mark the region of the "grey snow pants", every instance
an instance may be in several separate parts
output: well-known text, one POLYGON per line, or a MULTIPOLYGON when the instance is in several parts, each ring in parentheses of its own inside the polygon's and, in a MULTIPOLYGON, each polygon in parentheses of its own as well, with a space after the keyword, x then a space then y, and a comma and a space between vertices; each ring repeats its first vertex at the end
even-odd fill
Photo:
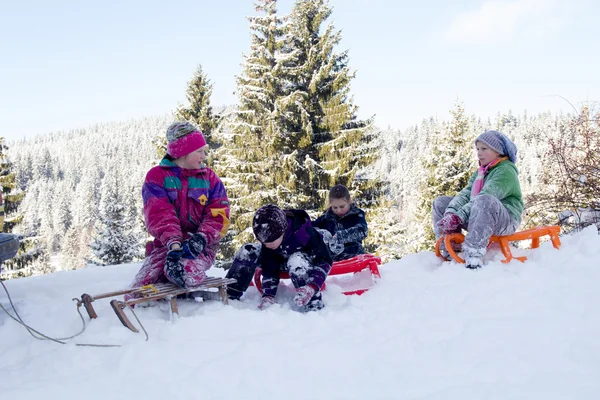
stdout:
MULTIPOLYGON (((516 232, 520 222, 513 219, 507 208, 503 206, 499 199, 493 196, 484 194, 480 194, 474 198, 468 220, 463 222, 456 232, 460 232, 462 228, 468 230, 463 247, 467 264, 476 264, 481 265, 481 258, 485 255, 489 238, 494 235, 509 235, 516 232)), ((453 198, 450 196, 440 196, 435 199, 432 206, 432 211, 434 231, 437 240, 442 234, 437 226, 437 222, 443 218, 446 209, 453 198)))

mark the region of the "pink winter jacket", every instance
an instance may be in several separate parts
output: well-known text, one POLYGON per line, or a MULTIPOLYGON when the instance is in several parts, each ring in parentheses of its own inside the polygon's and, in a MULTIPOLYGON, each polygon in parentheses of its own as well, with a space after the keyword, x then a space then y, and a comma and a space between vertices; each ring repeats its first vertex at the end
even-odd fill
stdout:
POLYGON ((188 233, 200 233, 206 238, 206 251, 214 261, 220 240, 226 234, 229 224, 230 207, 224 184, 211 168, 193 169, 182 169, 165 157, 158 166, 152 168, 147 174, 142 190, 145 220, 148 231, 155 239, 154 247, 168 246, 171 242, 184 240, 188 238, 188 233))

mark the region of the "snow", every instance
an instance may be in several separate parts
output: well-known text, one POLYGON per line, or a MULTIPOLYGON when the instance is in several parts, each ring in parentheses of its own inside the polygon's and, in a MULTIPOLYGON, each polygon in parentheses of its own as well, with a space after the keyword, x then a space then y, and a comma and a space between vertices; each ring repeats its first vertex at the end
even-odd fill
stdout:
MULTIPOLYGON (((571 236, 562 237, 563 246, 557 251, 547 241, 537 250, 514 250, 529 257, 526 263, 501 264, 498 250, 488 253, 485 267, 474 272, 454 263, 443 263, 430 252, 415 253, 381 266, 382 279, 362 296, 344 296, 334 282, 344 282, 338 276, 331 278, 324 294, 325 310, 306 314, 294 311, 289 280, 278 292, 276 305, 265 311, 258 311, 259 295, 252 287, 241 301, 225 306, 217 302, 180 301, 180 317, 171 323, 163 306, 135 309, 151 338, 146 342, 142 333, 134 334, 121 325, 105 299, 94 302, 99 318, 91 322, 84 333, 67 345, 35 340, 22 328, 0 311, 0 398, 15 400, 55 398, 70 399, 279 399, 596 399, 600 388, 600 291, 597 286, 600 281, 600 237, 593 226, 571 236), (76 347, 73 342, 121 344, 119 348, 76 347)), ((80 321, 71 298, 123 288, 130 282, 141 264, 130 264, 106 267, 94 267, 5 282, 22 317, 35 328, 51 336, 67 336, 79 331, 80 321)), ((0 304, 9 305, 5 294, 0 292, 0 304)), ((213 276, 223 272, 211 269, 213 276)))

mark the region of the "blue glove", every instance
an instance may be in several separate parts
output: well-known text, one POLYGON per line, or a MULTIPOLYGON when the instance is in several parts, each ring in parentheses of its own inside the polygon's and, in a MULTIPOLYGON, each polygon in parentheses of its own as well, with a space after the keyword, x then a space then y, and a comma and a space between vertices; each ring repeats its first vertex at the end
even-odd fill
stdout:
POLYGON ((182 249, 184 254, 183 257, 187 259, 196 259, 202 252, 205 249, 206 241, 203 235, 197 233, 194 234, 187 240, 182 243, 182 249))
POLYGON ((164 268, 164 272, 167 278, 172 282, 183 288, 187 287, 186 286, 185 281, 185 271, 182 264, 182 257, 184 256, 184 252, 181 248, 176 250, 170 250, 167 254, 166 260, 164 268))

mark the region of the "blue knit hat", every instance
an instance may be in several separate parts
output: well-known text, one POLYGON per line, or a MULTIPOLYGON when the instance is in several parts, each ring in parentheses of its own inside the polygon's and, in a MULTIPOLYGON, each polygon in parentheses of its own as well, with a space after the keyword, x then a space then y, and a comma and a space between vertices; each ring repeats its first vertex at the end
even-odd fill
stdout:
POLYGON ((487 130, 479 135, 474 142, 475 144, 479 141, 486 144, 493 150, 503 156, 507 156, 514 164, 517 160, 517 148, 515 144, 506 136, 500 132, 493 130, 487 130))

